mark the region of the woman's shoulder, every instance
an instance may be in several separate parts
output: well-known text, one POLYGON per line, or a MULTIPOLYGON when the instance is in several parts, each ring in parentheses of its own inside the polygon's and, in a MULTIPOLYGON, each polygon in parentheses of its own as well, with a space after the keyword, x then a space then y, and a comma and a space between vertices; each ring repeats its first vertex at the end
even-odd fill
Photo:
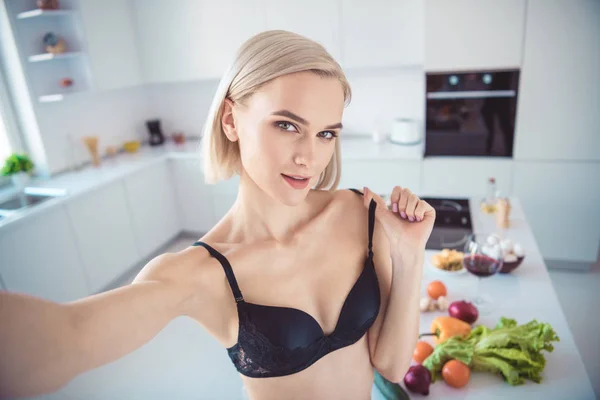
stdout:
POLYGON ((356 216, 362 216, 367 210, 364 206, 364 199, 362 194, 362 190, 359 190, 360 194, 348 188, 340 189, 333 192, 332 199, 335 202, 336 206, 345 212, 349 212, 356 216))
POLYGON ((363 196, 348 189, 340 189, 331 192, 331 200, 328 208, 333 209, 333 225, 338 230, 355 233, 358 237, 362 238, 363 233, 367 231, 368 214, 368 210, 364 205, 363 196))
POLYGON ((193 283, 197 287, 211 287, 211 283, 222 271, 218 262, 204 248, 197 246, 192 246, 192 240, 189 246, 177 252, 166 252, 155 257, 144 266, 133 281, 145 281, 149 280, 169 282, 176 284, 189 284, 193 283))

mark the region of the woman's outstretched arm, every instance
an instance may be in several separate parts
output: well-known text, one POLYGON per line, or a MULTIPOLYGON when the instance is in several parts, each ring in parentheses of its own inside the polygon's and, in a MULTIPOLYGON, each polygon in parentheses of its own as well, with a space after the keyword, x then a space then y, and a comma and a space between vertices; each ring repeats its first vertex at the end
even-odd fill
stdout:
POLYGON ((132 284, 67 303, 56 303, 20 293, 0 292, 0 398, 13 398, 31 396, 57 391, 79 374, 120 358, 140 347, 154 337, 173 319, 186 313, 191 299, 197 292, 189 280, 173 278, 168 271, 177 270, 172 266, 178 261, 178 254, 167 253, 156 257, 143 268, 132 284))

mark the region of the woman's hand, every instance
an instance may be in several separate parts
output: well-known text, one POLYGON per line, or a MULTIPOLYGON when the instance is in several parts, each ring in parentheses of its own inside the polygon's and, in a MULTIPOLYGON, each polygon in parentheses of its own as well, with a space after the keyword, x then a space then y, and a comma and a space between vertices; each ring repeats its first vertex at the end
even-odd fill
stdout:
POLYGON ((399 186, 395 186, 392 191, 390 198, 391 206, 390 210, 383 199, 375 193, 371 192, 368 188, 364 187, 364 205, 368 209, 372 198, 377 203, 376 214, 376 218, 381 224, 390 243, 391 248, 397 250, 404 252, 420 252, 424 251, 426 243, 431 233, 434 223, 436 215, 434 208, 426 202, 422 200, 408 189, 399 186))

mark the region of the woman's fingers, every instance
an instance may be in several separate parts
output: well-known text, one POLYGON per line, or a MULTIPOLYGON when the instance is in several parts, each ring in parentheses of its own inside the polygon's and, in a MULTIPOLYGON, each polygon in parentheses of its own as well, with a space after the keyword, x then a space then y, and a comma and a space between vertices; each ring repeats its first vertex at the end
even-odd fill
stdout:
POLYGON ((410 190, 406 188, 401 188, 400 198, 398 202, 398 207, 400 214, 402 218, 406 219, 408 218, 407 213, 407 207, 410 196, 412 194, 410 190))
POLYGON ((425 218, 424 217, 426 211, 432 207, 424 200, 419 200, 416 207, 415 211, 415 215, 416 221, 421 221, 425 218))
POLYGON ((406 214, 409 221, 412 222, 416 221, 415 215, 415 211, 417 206, 417 204, 419 201, 419 197, 412 193, 410 193, 407 204, 406 209, 406 214))
POLYGON ((397 213, 399 212, 398 201, 399 203, 402 188, 399 186, 395 186, 392 191, 392 192, 390 196, 390 200, 392 208, 393 213, 397 213))

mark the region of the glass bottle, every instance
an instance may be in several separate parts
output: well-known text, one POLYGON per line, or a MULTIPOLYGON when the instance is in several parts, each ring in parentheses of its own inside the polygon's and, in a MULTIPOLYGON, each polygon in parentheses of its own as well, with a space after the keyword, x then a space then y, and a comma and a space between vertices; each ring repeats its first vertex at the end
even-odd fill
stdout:
POLYGON ((483 202, 481 208, 483 212, 488 213, 494 213, 496 210, 497 198, 498 194, 497 189, 496 182, 494 177, 490 177, 487 184, 486 191, 486 196, 483 202))

